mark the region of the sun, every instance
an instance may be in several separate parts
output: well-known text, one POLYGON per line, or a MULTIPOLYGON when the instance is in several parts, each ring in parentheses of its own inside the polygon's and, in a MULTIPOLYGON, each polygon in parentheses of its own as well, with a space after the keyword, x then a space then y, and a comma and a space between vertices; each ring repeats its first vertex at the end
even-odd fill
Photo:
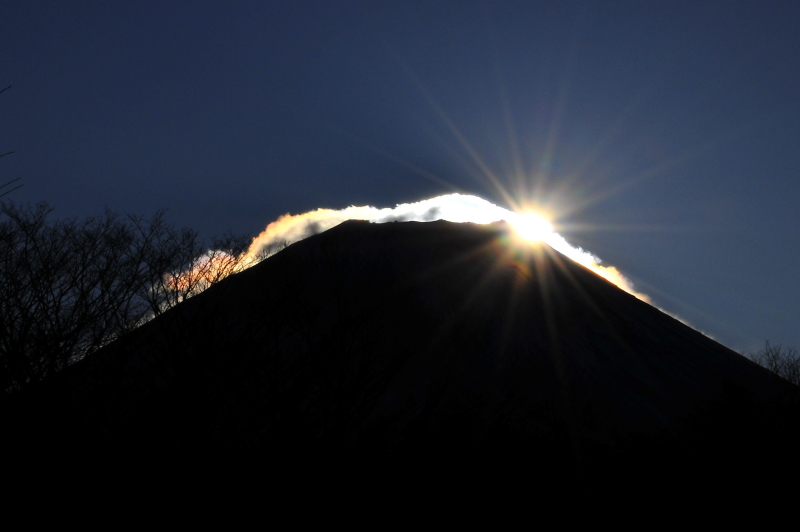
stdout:
POLYGON ((554 230, 551 224, 545 218, 538 214, 533 212, 518 212, 508 220, 512 225, 520 236, 526 240, 533 242, 545 241, 553 234, 554 230))

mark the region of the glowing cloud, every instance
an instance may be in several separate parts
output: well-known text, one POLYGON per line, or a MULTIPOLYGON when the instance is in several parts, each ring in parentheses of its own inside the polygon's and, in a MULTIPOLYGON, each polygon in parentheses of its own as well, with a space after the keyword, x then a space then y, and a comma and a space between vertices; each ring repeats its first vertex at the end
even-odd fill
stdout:
POLYGON ((393 208, 377 208, 369 206, 353 206, 340 210, 320 209, 297 215, 286 214, 270 224, 253 241, 247 253, 248 257, 256 257, 269 247, 284 242, 290 244, 312 235, 326 230, 348 220, 362 220, 380 223, 395 221, 428 221, 443 220, 462 223, 467 222, 486 224, 505 219, 514 213, 475 196, 456 194, 450 194, 414 203, 400 204, 393 208))
MULTIPOLYGON (((234 264, 229 260, 223 261, 227 267, 226 272, 208 272, 209 260, 201 261, 197 267, 204 268, 202 272, 191 269, 183 275, 187 280, 204 279, 212 277, 216 280, 254 264, 271 253, 282 244, 290 244, 331 228, 347 220, 362 220, 378 223, 394 221, 427 221, 442 220, 461 223, 466 222, 486 224, 502 220, 509 222, 525 240, 542 241, 569 258, 608 280, 620 288, 642 300, 650 302, 646 295, 636 292, 631 282, 614 267, 603 265, 598 257, 582 249, 571 245, 555 231, 548 221, 534 213, 517 213, 493 204, 476 196, 456 194, 449 194, 414 203, 400 204, 393 208, 377 208, 370 206, 352 206, 341 210, 319 209, 296 215, 286 214, 269 224, 252 242, 246 253, 236 259, 234 264)), ((182 283, 183 279, 172 279, 173 283, 182 283)), ((209 250, 210 257, 215 253, 209 250)))
POLYGON ((483 224, 504 220, 512 224, 525 239, 542 241, 569 258, 603 277, 625 291, 645 301, 650 301, 647 296, 635 291, 632 283, 614 267, 603 265, 598 257, 582 249, 571 245, 543 218, 533 213, 516 213, 493 204, 476 196, 456 194, 449 194, 414 203, 400 204, 393 208, 377 208, 369 206, 353 206, 340 210, 320 209, 297 215, 286 214, 270 224, 255 238, 246 254, 246 263, 252 262, 267 249, 283 242, 290 244, 333 227, 347 220, 362 220, 380 223, 395 221, 427 221, 442 220, 461 223, 468 222, 483 224))
POLYGON ((623 275, 613 266, 606 266, 602 264, 600 259, 594 255, 578 247, 571 246, 561 235, 552 232, 544 241, 554 249, 576 262, 589 269, 625 291, 646 302, 650 303, 650 298, 645 294, 635 291, 632 282, 623 275))

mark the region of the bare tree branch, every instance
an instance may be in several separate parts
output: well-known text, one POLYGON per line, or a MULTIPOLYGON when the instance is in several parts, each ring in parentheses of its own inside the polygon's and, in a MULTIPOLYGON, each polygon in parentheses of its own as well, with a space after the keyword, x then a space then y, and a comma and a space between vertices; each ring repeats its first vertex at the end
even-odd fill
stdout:
POLYGON ((14 391, 61 370, 131 330, 244 267, 242 261, 249 239, 228 234, 212 241, 210 248, 203 245, 197 232, 189 229, 177 229, 166 223, 162 210, 149 219, 131 215, 124 217, 107 210, 103 215, 85 219, 50 220, 51 207, 44 203, 23 207, 10 202, 0 203, 0 384, 4 392, 14 391))
POLYGON ((800 353, 795 347, 785 347, 781 344, 772 345, 769 341, 765 341, 765 347, 756 353, 751 355, 750 358, 757 363, 796 385, 800 385, 800 353))

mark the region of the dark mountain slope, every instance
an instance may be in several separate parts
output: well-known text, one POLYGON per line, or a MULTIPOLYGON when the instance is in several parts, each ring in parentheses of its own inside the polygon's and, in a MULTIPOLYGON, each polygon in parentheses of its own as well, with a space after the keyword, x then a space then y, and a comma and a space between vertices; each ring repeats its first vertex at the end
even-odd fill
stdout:
POLYGON ((375 224, 348 222, 290 247, 253 268, 229 278, 58 375, 9 406, 27 450, 46 448, 57 438, 72 454, 92 460, 141 464, 224 464, 233 459, 274 468, 335 461, 399 464, 450 463, 492 468, 501 462, 543 471, 618 469, 693 467, 698 463, 729 467, 731 457, 794 446, 792 387, 741 356, 626 293, 546 246, 517 246, 505 223, 486 226, 440 222, 375 224))

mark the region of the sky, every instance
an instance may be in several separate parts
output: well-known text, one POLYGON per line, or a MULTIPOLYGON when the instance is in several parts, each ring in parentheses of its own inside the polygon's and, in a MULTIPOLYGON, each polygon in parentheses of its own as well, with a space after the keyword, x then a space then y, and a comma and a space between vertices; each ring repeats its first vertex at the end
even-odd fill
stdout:
POLYGON ((130 2, 5 1, 0 6, 0 88, 12 87, 0 95, 0 152, 16 152, 0 159, 0 184, 19 177, 24 186, 6 197, 18 202, 48 201, 58 217, 96 215, 105 209, 147 215, 168 207, 168 220, 210 236, 228 231, 255 235, 284 214, 367 205, 384 208, 453 193, 475 195, 504 208, 532 207, 546 215, 560 235, 618 269, 656 304, 736 351, 756 351, 766 340, 800 347, 800 6, 797 2, 679 1, 452 1, 130 2))

